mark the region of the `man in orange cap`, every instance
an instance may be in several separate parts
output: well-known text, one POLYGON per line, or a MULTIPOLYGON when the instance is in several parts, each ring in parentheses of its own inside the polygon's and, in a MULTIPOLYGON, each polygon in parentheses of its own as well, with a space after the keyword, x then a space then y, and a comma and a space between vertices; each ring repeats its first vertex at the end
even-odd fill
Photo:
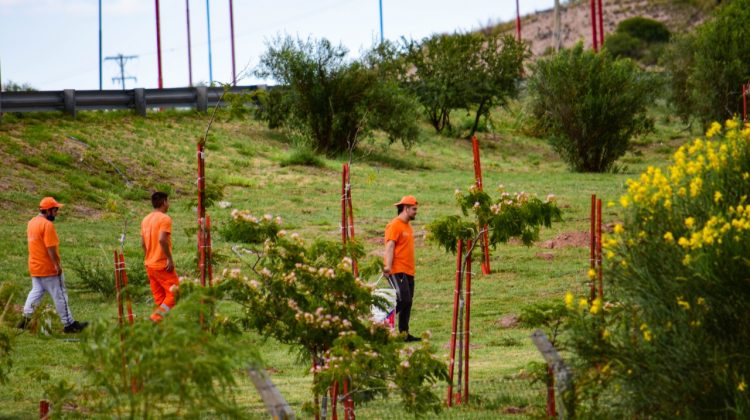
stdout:
POLYGON ((86 327, 89 323, 75 321, 69 308, 67 292, 65 285, 59 249, 59 240, 53 222, 59 210, 63 205, 51 197, 44 197, 39 204, 40 213, 27 223, 27 234, 29 257, 28 261, 30 274, 32 278, 32 289, 28 296, 23 309, 23 319, 17 326, 22 329, 26 328, 35 309, 47 292, 53 299, 58 314, 64 326, 64 333, 78 333, 86 327))
POLYGON ((399 202, 394 204, 397 208, 397 216, 386 227, 384 240, 385 244, 384 266, 383 273, 388 279, 391 285, 397 291, 397 302, 396 311, 398 315, 398 324, 399 332, 406 335, 405 342, 421 341, 419 338, 409 334, 409 324, 415 285, 414 280, 415 271, 414 240, 412 228, 409 222, 416 218, 418 207, 418 202, 414 196, 406 195, 399 202))
POLYGON ((141 242, 145 256, 144 263, 146 267, 152 293, 157 307, 150 317, 153 322, 160 322, 165 314, 175 306, 179 280, 174 268, 171 237, 172 225, 172 218, 166 214, 169 208, 168 194, 163 192, 156 192, 151 195, 151 200, 154 210, 144 218, 141 224, 141 242))

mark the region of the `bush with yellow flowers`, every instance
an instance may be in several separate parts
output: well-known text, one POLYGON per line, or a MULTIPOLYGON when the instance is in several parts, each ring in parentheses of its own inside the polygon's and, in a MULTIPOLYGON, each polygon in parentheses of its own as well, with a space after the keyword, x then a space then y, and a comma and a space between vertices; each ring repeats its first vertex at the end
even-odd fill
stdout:
POLYGON ((668 169, 649 168, 638 179, 627 181, 627 192, 620 200, 625 220, 604 241, 604 300, 579 301, 572 295, 565 296, 570 315, 566 337, 576 371, 576 407, 578 414, 596 417, 645 417, 742 418, 750 416, 750 400, 746 382, 750 380, 750 212, 750 127, 729 119, 724 126, 714 122, 705 136, 678 148, 668 169))

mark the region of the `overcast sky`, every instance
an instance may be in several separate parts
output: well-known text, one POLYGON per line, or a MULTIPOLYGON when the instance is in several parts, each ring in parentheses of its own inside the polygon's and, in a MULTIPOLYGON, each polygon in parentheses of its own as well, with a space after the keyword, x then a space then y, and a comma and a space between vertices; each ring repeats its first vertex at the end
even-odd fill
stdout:
MULTIPOLYGON (((98 0, 0 0, 0 76, 4 82, 28 83, 38 90, 99 89, 98 0)), ((268 41, 279 35, 320 38, 343 44, 356 56, 380 38, 378 0, 233 0, 237 71, 254 68, 268 41)), ((507 21, 515 18, 515 0, 382 0, 384 35, 386 39, 397 40, 403 37, 418 39, 434 33, 472 30, 491 22, 507 21)), ((138 79, 126 81, 126 88, 158 86, 155 0, 102 0, 103 56, 136 55, 126 65, 127 74, 138 79)), ((182 87, 188 85, 188 58, 186 4, 190 6, 193 83, 209 81, 207 0, 160 0, 163 87, 182 87)), ((229 0, 208 0, 210 7, 213 80, 219 82, 230 82, 232 77, 229 14, 229 0)), ((103 66, 103 89, 121 89, 111 78, 119 75, 119 67, 111 60, 105 60, 103 66)), ((520 0, 521 14, 552 8, 555 0, 520 0)), ((252 84, 260 82, 250 75, 238 84, 252 84)))

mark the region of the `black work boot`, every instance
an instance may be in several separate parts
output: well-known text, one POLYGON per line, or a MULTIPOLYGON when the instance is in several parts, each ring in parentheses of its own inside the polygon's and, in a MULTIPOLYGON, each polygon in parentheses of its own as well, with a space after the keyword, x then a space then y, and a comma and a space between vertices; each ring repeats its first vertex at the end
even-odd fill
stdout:
POLYGON ((420 342, 421 340, 421 338, 410 335, 412 334, 407 334, 407 335, 404 341, 407 342, 420 342))
POLYGON ((89 322, 82 322, 74 321, 74 322, 64 327, 64 333, 78 333, 82 331, 87 327, 88 323, 89 322))
POLYGON ((31 321, 29 317, 24 316, 21 321, 20 320, 16 327, 17 328, 23 330, 25 330, 31 321))

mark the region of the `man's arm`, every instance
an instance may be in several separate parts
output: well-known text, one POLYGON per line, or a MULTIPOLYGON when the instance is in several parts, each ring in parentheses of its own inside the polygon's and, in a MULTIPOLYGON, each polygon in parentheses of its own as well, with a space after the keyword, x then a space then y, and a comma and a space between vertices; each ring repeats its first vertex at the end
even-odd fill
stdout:
POLYGON ((395 241, 391 240, 387 240, 385 247, 384 263, 383 274, 389 277, 392 273, 392 266, 394 255, 395 245, 395 241))
POLYGON ((169 237, 170 233, 163 231, 159 233, 159 244, 162 251, 168 260, 166 268, 166 271, 171 272, 174 268, 174 264, 173 260, 172 255, 169 248, 169 237))
POLYGON ((144 238, 141 235, 141 244, 144 254, 144 256, 147 252, 147 250, 144 238))
POLYGON ((46 248, 47 250, 48 255, 52 261, 55 268, 58 276, 62 274, 61 262, 60 259, 58 250, 58 246, 51 246, 46 248))

